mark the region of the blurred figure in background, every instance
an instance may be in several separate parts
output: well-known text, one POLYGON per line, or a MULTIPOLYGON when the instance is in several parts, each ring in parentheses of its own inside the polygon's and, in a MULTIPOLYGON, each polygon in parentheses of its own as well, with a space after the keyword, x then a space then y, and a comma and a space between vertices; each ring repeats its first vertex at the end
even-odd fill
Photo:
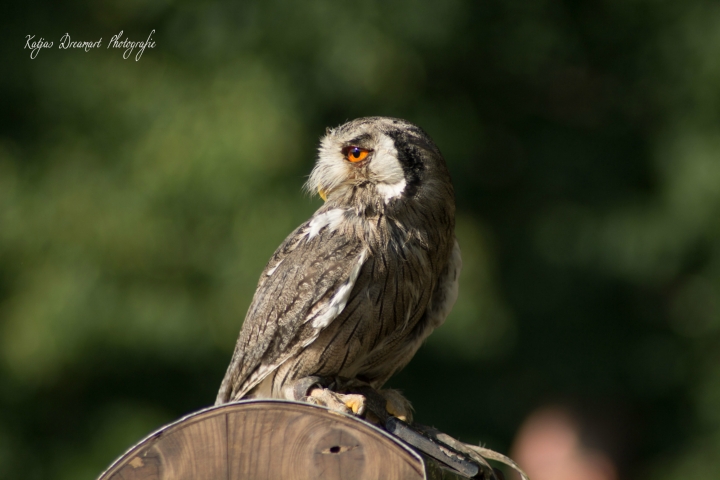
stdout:
POLYGON ((534 411, 523 423, 515 439, 511 455, 520 465, 532 480, 617 480, 618 476, 614 463, 606 453, 583 444, 580 423, 568 409, 551 405, 534 411))

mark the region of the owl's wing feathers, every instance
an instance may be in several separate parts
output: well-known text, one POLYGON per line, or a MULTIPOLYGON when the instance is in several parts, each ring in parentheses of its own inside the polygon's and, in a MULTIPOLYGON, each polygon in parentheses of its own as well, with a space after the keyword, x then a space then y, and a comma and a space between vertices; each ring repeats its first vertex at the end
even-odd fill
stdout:
POLYGON ((340 235, 334 228, 318 228, 309 220, 289 236, 272 257, 262 275, 251 305, 249 309, 232 359, 218 395, 217 403, 223 403, 241 398, 288 359, 294 357, 316 338, 342 311, 347 303, 361 268, 367 258, 366 247, 354 236, 340 235))

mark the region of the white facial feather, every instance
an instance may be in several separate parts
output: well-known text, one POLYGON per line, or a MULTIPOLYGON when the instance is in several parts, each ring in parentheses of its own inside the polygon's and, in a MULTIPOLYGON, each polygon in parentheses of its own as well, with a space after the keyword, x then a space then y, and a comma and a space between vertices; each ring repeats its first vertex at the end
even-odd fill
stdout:
POLYGON ((312 194, 316 194, 319 189, 329 192, 335 189, 348 180, 348 176, 352 173, 349 162, 345 160, 341 150, 341 142, 336 138, 334 130, 332 131, 322 139, 320 144, 318 161, 313 169, 306 185, 306 189, 312 194))
POLYGON ((382 135, 375 150, 374 155, 369 166, 374 182, 379 193, 387 204, 391 199, 401 195, 405 188, 406 182, 403 169, 397 157, 397 152, 393 140, 386 135, 382 135))
POLYGON ((401 195, 405 189, 406 185, 405 178, 393 184, 379 183, 377 185, 377 190, 379 194, 383 197, 386 204, 392 199, 397 197, 401 195))
POLYGON ((350 186, 362 181, 369 181, 376 185, 377 190, 386 203, 402 194, 406 186, 406 182, 403 169, 398 159, 398 155, 392 138, 373 129, 368 126, 364 126, 356 131, 346 132, 330 131, 321 141, 318 160, 306 184, 306 189, 313 194, 320 190, 329 193, 345 185, 350 186), (346 160, 342 153, 342 148, 350 139, 365 134, 369 134, 373 140, 371 147, 372 151, 366 170, 346 160))

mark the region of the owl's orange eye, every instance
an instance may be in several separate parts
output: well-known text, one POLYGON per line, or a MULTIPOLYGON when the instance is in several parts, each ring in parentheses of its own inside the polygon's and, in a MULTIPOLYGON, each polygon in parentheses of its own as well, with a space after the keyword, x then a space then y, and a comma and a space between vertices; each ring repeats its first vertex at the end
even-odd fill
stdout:
POLYGON ((367 158, 371 150, 370 150, 355 146, 347 146, 342 149, 343 154, 347 160, 353 163, 359 162, 367 158))

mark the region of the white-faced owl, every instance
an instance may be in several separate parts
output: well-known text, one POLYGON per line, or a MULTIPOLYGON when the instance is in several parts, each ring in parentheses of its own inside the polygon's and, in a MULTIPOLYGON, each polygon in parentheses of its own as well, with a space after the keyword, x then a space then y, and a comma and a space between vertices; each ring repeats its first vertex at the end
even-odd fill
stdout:
MULTIPOLYGON (((381 117, 360 118, 328 131, 320 143, 318 160, 305 187, 325 200, 324 205, 285 239, 263 271, 243 325, 235 350, 215 403, 219 404, 246 398, 272 398, 307 400, 341 409, 362 410, 362 398, 347 393, 355 383, 378 389, 395 373, 408 363, 426 337, 444 322, 456 299, 462 258, 454 234, 455 197, 448 169, 438 148, 423 130, 404 120, 381 117), (316 379, 335 379, 329 385, 316 379)), ((409 415, 409 405, 389 392, 388 401, 396 400, 398 415, 409 415)))

